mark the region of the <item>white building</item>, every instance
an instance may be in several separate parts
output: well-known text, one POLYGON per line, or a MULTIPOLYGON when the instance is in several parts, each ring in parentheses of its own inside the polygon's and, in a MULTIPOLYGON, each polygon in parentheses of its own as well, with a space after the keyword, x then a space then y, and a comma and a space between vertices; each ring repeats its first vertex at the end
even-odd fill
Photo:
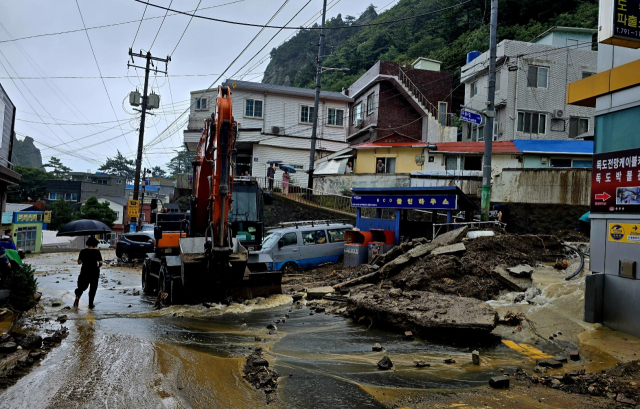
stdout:
MULTIPOLYGON (((596 30, 580 28, 554 27, 530 42, 504 40, 497 45, 496 84, 496 118, 493 132, 494 140, 537 139, 565 139, 579 137, 593 138, 594 120, 594 108, 566 104, 566 84, 594 74, 597 70, 597 51, 592 51, 592 37, 596 30)), ((487 109, 489 51, 486 51, 461 68, 461 80, 465 85, 465 107, 481 112, 487 109)), ((462 141, 483 141, 484 127, 464 123, 462 141)))
MULTIPOLYGON (((296 168, 297 172, 292 175, 292 182, 306 186, 308 178, 307 174, 309 162, 315 90, 233 80, 228 80, 222 85, 231 87, 234 119, 238 123, 237 158, 236 174, 240 175, 247 171, 254 177, 266 177, 267 161, 277 159, 296 168)), ((348 147, 346 140, 348 116, 348 104, 353 100, 341 93, 322 91, 320 97, 316 149, 316 159, 348 147)), ((191 115, 188 128, 184 133, 185 147, 194 152, 202 132, 204 120, 215 111, 215 100, 217 91, 192 91, 191 115)), ((276 178, 281 177, 281 172, 277 170, 276 178)))

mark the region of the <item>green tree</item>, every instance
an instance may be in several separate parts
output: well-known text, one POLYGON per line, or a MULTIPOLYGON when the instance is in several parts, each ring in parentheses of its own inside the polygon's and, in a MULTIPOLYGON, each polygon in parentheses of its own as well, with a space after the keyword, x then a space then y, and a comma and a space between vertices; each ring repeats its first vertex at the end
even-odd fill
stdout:
POLYGON ((119 150, 115 158, 108 158, 102 166, 97 169, 108 173, 112 175, 117 175, 126 178, 126 181, 130 183, 134 181, 135 175, 135 163, 134 161, 123 156, 119 150))
POLYGON ((155 167, 151 168, 151 173, 152 177, 166 178, 167 177, 166 172, 167 171, 163 170, 160 166, 153 166, 155 167))
POLYGON ((177 155, 173 157, 170 161, 166 166, 169 170, 169 175, 175 178, 177 174, 182 174, 180 173, 188 174, 192 174, 192 167, 191 162, 194 155, 187 150, 183 148, 181 151, 177 151, 177 155))
POLYGON ((58 230, 62 226, 70 222, 78 219, 77 210, 75 206, 71 202, 60 199, 47 205, 47 210, 51 211, 51 222, 48 227, 51 230, 58 230))
POLYGON ((109 206, 108 202, 99 202, 96 197, 91 197, 81 206, 80 213, 80 218, 85 219, 97 220, 102 222, 111 228, 117 217, 114 212, 109 206))
POLYGON ((22 176, 20 184, 11 186, 8 187, 8 202, 19 203, 29 201, 35 201, 44 200, 46 196, 46 188, 47 180, 58 179, 53 174, 42 169, 16 165, 13 170, 22 176))
POLYGON ((60 159, 52 156, 48 163, 44 164, 43 167, 48 168, 53 168, 53 171, 51 171, 51 175, 52 173, 56 179, 67 179, 69 174, 72 169, 66 166, 62 163, 60 159))

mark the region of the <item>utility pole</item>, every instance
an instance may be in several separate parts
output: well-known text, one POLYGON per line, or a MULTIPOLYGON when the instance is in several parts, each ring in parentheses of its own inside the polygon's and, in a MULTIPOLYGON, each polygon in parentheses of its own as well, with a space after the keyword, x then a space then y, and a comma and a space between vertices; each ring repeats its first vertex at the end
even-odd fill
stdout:
POLYGON ((312 132, 311 139, 310 156, 310 160, 308 178, 308 188, 313 190, 313 180, 314 166, 315 152, 317 129, 319 102, 321 88, 322 60, 324 55, 325 37, 324 31, 327 5, 327 0, 323 0, 323 10, 320 34, 319 46, 318 50, 315 95, 312 132))
POLYGON ((498 0, 491 0, 490 35, 489 81, 488 82, 488 96, 486 116, 486 123, 484 131, 484 144, 485 142, 483 173, 483 180, 481 200, 481 218, 484 222, 489 220, 492 181, 491 172, 491 164, 495 111, 495 85, 497 34, 498 0))
POLYGON ((143 209, 144 211, 144 198, 146 190, 146 181, 147 169, 145 168, 142 173, 142 177, 144 181, 142 188, 142 192, 140 198, 140 205, 138 215, 138 221, 136 225, 136 231, 142 231, 142 221, 140 215, 140 214, 144 214, 143 209))
MULTIPOLYGON (((128 69, 130 67, 140 68, 145 70, 145 76, 143 94, 141 102, 141 119, 139 131, 139 135, 134 182, 133 200, 138 200, 139 196, 141 168, 144 139, 145 122, 147 109, 159 108, 159 97, 150 104, 148 93, 148 88, 149 74, 152 69, 156 73, 161 72, 167 74, 166 69, 162 72, 156 68, 150 69, 154 61, 164 62, 166 67, 171 60, 170 55, 165 59, 153 57, 150 52, 143 54, 142 50, 138 53, 133 53, 131 47, 128 52, 131 58, 132 64, 127 64, 128 69), (143 58, 147 59, 145 67, 133 65, 134 57, 143 58)), ((140 223, 136 218, 136 230, 140 231, 140 223)), ((132 98, 130 97, 130 104, 135 105, 132 98)), ((140 212, 142 208, 143 203, 140 204, 140 212)))

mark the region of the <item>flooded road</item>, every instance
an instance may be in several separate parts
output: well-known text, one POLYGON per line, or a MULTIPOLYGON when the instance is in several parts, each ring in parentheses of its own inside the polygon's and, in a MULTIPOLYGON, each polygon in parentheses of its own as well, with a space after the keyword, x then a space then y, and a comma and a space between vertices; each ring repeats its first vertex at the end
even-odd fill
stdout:
MULTIPOLYGON (((482 365, 472 366, 470 348, 462 346, 437 344, 418 339, 406 342, 399 333, 368 328, 370 322, 359 323, 337 316, 311 313, 307 307, 296 308, 290 296, 282 295, 225 306, 173 306, 156 311, 152 309, 156 298, 140 294, 140 269, 117 266, 104 266, 94 311, 87 308, 85 294, 78 309, 63 310, 64 306, 72 306, 79 267, 75 262, 76 252, 32 256, 26 261, 35 267, 46 313, 53 318, 61 314, 68 314, 69 337, 17 384, 0 393, 0 408, 121 407, 206 408, 266 407, 265 396, 242 379, 243 358, 259 346, 280 376, 277 397, 270 407, 284 408, 387 407, 400 399, 427 393, 475 390, 486 387, 488 378, 502 372, 513 373, 519 366, 531 372, 536 360, 503 343, 479 349, 482 365), (384 356, 390 356, 395 370, 381 372, 375 364, 384 356), (288 315, 287 320, 270 333, 266 326, 288 315), (431 367, 415 368, 415 360, 429 362, 431 367), (371 351, 376 342, 385 348, 380 352, 371 351), (444 359, 453 359, 456 363, 446 364, 444 359)), ((636 338, 581 322, 584 277, 568 282, 562 280, 566 273, 543 267, 534 273, 534 280, 541 290, 534 305, 525 302, 514 304, 512 292, 490 303, 502 316, 508 311, 521 311, 535 323, 535 332, 531 328, 497 327, 496 333, 518 345, 530 345, 542 353, 553 355, 568 347, 580 350, 585 359, 577 363, 569 362, 560 372, 580 369, 597 370, 610 367, 620 360, 638 359, 640 343, 636 338), (552 341, 543 340, 558 331, 563 333, 552 341)), ((102 251, 105 259, 115 258, 113 251, 102 251)))

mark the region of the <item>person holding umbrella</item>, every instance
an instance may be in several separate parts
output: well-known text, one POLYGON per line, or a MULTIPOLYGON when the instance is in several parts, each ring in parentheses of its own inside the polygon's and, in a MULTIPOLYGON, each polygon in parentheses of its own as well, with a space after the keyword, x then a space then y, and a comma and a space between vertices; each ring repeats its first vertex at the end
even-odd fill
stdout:
POLYGON ((287 169, 285 168, 283 168, 284 172, 282 178, 282 183, 283 191, 284 195, 288 195, 289 187, 290 175, 287 169))
POLYGON ((96 248, 98 244, 98 240, 94 237, 90 237, 86 242, 88 248, 81 250, 78 259, 78 264, 82 265, 80 274, 78 278, 77 287, 75 291, 76 298, 73 307, 78 308, 80 298, 85 290, 89 287, 89 308, 94 309, 94 299, 97 291, 99 280, 100 268, 103 264, 103 260, 100 251, 96 248))

